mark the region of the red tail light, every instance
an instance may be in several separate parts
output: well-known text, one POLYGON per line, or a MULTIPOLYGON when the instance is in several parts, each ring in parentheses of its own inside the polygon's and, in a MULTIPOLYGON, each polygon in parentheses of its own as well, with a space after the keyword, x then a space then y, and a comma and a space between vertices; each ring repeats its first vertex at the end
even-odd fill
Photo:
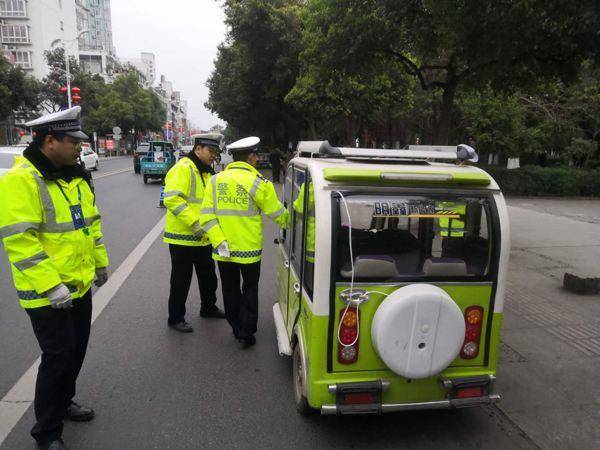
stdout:
POLYGON ((467 387, 469 388, 465 388, 459 389, 457 391, 457 398, 466 398, 479 397, 483 396, 483 387, 467 387))
POLYGON ((466 328, 465 333, 465 340, 464 340, 460 355, 462 359, 473 359, 478 356, 480 348, 480 341, 483 322, 484 311, 481 306, 469 306, 465 311, 465 324, 466 328))
POLYGON ((342 364, 351 364, 357 361, 358 357, 359 347, 358 335, 359 311, 353 307, 348 308, 344 307, 340 311, 339 339, 338 346, 338 361, 342 364))

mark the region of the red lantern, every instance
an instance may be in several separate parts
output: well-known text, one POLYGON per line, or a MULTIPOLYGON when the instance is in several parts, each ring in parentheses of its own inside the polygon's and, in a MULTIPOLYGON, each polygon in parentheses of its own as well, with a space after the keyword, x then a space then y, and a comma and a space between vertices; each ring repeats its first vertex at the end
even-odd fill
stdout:
POLYGON ((71 90, 74 95, 78 95, 80 92, 80 88, 76 87, 72 87, 71 90))
POLYGON ((79 102, 81 100, 81 96, 80 96, 77 94, 76 94, 72 96, 72 100, 75 102, 79 102))
POLYGON ((61 88, 59 89, 61 93, 65 94, 67 91, 67 87, 65 86, 61 86, 63 87, 59 87, 61 88))

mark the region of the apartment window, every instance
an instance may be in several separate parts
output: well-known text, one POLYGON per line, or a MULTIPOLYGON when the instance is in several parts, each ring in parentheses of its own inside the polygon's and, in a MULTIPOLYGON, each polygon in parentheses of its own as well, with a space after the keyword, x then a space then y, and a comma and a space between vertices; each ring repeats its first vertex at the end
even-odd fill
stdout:
POLYGON ((0 16, 5 17, 27 17, 26 4, 25 0, 0 0, 0 16))
POLYGON ((1 25, 1 35, 3 43, 29 43, 28 27, 25 25, 1 25))
POLYGON ((18 50, 13 52, 14 65, 20 67, 24 69, 32 69, 32 60, 30 51, 22 51, 18 50))

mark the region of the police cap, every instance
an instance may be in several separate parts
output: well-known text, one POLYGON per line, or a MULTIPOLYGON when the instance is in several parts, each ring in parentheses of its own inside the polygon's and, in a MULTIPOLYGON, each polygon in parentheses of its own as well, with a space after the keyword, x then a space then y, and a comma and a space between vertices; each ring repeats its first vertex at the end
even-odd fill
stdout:
POLYGON ((197 134, 192 136, 193 144, 196 145, 208 146, 215 149, 221 151, 223 146, 223 142, 224 138, 222 134, 216 133, 203 133, 201 134, 197 134))
POLYGON ((83 134, 80 120, 81 106, 75 106, 71 108, 46 115, 34 120, 25 123, 25 126, 30 127, 35 132, 59 133, 64 134, 76 140, 80 141, 90 139, 84 132, 83 134))
POLYGON ((227 148, 231 153, 246 151, 256 151, 257 147, 260 142, 260 138, 253 136, 247 137, 234 142, 228 145, 227 148))

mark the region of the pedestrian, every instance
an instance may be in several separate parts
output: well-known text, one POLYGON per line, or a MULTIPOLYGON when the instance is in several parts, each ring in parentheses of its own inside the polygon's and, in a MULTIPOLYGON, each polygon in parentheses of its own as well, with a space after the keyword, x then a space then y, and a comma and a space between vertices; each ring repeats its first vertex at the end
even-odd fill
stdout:
POLYGON ((228 149, 232 154, 234 162, 229 164, 224 171, 212 177, 203 200, 200 221, 215 248, 213 258, 218 261, 226 316, 235 337, 245 349, 255 344, 258 316, 258 288, 262 247, 263 226, 261 212, 282 227, 286 227, 288 214, 283 205, 279 201, 273 184, 260 175, 256 167, 258 163, 257 150, 260 139, 256 137, 248 137, 229 145, 228 149))
POLYGON ((204 134, 195 136, 193 149, 170 169, 165 179, 164 204, 167 209, 164 242, 169 244, 171 260, 170 294, 168 304, 168 325, 175 330, 182 332, 192 332, 193 328, 185 319, 187 299, 194 269, 197 277, 201 299, 200 316, 207 318, 225 318, 225 313, 216 306, 217 279, 210 241, 200 224, 200 210, 206 188, 215 172, 212 165, 219 153, 223 137, 219 134, 204 134))
POLYGON ((25 124, 33 130, 35 137, 21 157, 17 157, 13 166, 0 180, 0 235, 8 255, 19 302, 28 314, 42 353, 36 384, 34 404, 36 422, 31 432, 39 447, 45 449, 65 449, 62 440, 63 420, 88 421, 95 417, 92 409, 75 403, 76 381, 86 354, 91 325, 92 305, 91 283, 101 286, 107 281, 109 260, 103 240, 101 220, 96 203, 90 176, 78 162, 81 141, 89 139, 81 130, 79 105, 69 109, 41 117, 25 124))
POLYGON ((282 156, 280 152, 277 148, 273 148, 269 156, 270 166, 271 164, 273 183, 280 183, 281 161, 282 156))

